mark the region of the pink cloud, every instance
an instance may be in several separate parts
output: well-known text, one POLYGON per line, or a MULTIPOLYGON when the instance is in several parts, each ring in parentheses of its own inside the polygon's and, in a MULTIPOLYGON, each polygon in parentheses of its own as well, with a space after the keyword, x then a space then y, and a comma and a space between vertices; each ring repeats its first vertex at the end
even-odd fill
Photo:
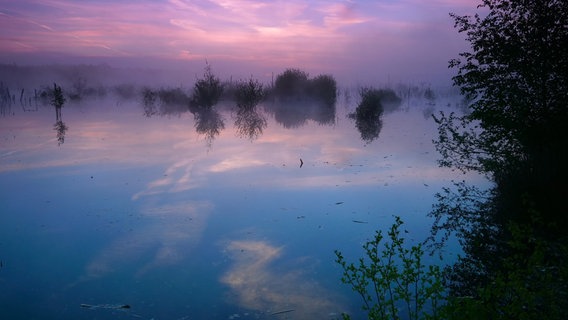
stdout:
POLYGON ((436 64, 436 68, 446 68, 437 60, 441 54, 456 50, 456 43, 462 41, 453 28, 448 12, 454 11, 461 12, 476 5, 463 0, 440 0, 427 2, 412 0, 369 2, 343 1, 298 1, 226 0, 196 1, 174 0, 138 3, 134 1, 112 3, 80 2, 53 0, 39 2, 28 0, 12 4, 5 9, 0 9, 0 23, 7 27, 0 35, 0 44, 3 52, 55 52, 83 56, 99 56, 150 57, 175 60, 216 59, 226 61, 248 61, 267 66, 296 66, 332 72, 354 69, 359 61, 361 65, 369 65, 377 59, 409 55, 416 59, 426 60, 436 64), (424 52, 424 47, 432 49, 424 52))

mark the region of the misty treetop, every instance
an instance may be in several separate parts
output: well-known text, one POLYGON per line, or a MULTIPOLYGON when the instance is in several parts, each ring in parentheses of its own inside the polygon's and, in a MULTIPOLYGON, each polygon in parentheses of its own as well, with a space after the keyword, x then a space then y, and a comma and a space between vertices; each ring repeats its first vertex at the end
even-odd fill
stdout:
POLYGON ((291 68, 278 75, 272 89, 272 94, 278 99, 283 102, 303 101, 305 102, 310 101, 320 103, 331 108, 335 106, 337 94, 337 84, 335 78, 330 75, 319 75, 314 78, 310 79, 308 73, 298 69, 291 68))

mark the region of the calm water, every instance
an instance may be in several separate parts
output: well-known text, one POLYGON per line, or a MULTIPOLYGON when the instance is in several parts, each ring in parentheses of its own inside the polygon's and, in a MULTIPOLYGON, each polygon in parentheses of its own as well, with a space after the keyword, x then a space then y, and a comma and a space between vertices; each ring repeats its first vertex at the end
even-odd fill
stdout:
POLYGON ((454 179, 464 179, 458 174, 436 166, 437 155, 431 142, 437 132, 434 122, 424 116, 420 105, 404 110, 385 114, 379 138, 369 143, 362 141, 353 121, 345 116, 355 105, 339 101, 334 119, 323 124, 309 117, 286 122, 269 112, 263 114, 268 126, 254 139, 238 134, 235 113, 221 111, 224 128, 218 135, 197 134, 194 114, 188 113, 146 117, 140 103, 109 100, 67 104, 62 110, 62 119, 67 127, 63 144, 59 143, 54 129, 55 109, 47 107, 25 112, 14 106, 11 114, 0 118, 0 319, 333 319, 346 311, 357 317, 361 303, 356 295, 340 281, 341 271, 334 262, 333 249, 340 249, 349 261, 361 254, 361 245, 378 229, 389 228, 394 214, 402 216, 412 237, 421 240, 427 235, 431 222, 426 216, 432 205, 434 193, 454 179), (124 304, 131 305, 130 309, 112 308, 124 304), (81 308, 82 303, 100 308, 81 308))

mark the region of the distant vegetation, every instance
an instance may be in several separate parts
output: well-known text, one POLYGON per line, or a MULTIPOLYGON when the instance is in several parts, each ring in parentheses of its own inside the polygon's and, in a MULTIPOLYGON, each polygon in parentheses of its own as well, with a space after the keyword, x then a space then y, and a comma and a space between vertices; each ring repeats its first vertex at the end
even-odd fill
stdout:
POLYGON ((401 100, 392 89, 383 89, 367 88, 369 87, 360 89, 360 101, 354 112, 349 114, 349 118, 355 120, 355 124, 361 135, 361 139, 367 143, 369 143, 378 138, 383 125, 382 120, 382 116, 385 111, 385 106, 387 106, 390 111, 398 109, 401 103, 401 100))
POLYGON ((192 96, 190 102, 190 106, 193 108, 206 109, 210 109, 217 104, 223 92, 223 86, 220 80, 217 76, 212 73, 211 66, 207 63, 204 71, 203 78, 198 78, 193 88, 192 96))
MULTIPOLYGON (((252 140, 260 136, 267 125, 267 116, 272 116, 276 122, 286 128, 297 128, 311 121, 323 125, 334 125, 337 117, 336 103, 340 97, 346 108, 351 107, 351 92, 365 90, 357 88, 345 88, 340 91, 334 77, 326 73, 312 77, 305 71, 295 68, 289 68, 277 75, 274 82, 267 85, 252 77, 246 80, 223 80, 213 72, 212 66, 206 62, 202 75, 195 78, 194 84, 188 87, 180 85, 174 87, 149 85, 144 83, 143 78, 152 79, 153 73, 127 70, 134 81, 130 82, 116 69, 105 66, 50 66, 33 68, 10 65, 0 65, 0 88, 0 115, 5 116, 13 113, 13 106, 18 103, 24 111, 37 111, 39 106, 50 106, 53 98, 53 88, 40 83, 43 75, 50 74, 60 82, 66 100, 73 104, 94 99, 118 98, 117 105, 127 101, 138 100, 143 108, 143 114, 148 117, 169 115, 180 116, 188 112, 193 114, 196 124, 196 131, 205 134, 210 143, 226 125, 222 113, 232 112, 238 136, 252 140), (36 89, 18 88, 17 94, 2 81, 6 77, 16 79, 33 78, 37 73, 36 89), (206 110, 213 111, 205 115, 206 110)), ((380 89, 382 114, 401 109, 403 99, 406 107, 424 107, 424 116, 430 116, 434 111, 438 95, 425 83, 418 85, 400 84, 394 89, 380 89)), ((363 94, 363 102, 355 101, 361 106, 351 116, 355 121, 365 143, 369 143, 378 137, 382 123, 377 115, 370 113, 368 107, 372 102, 363 94)))
POLYGON ((286 69, 283 73, 278 75, 270 94, 280 102, 284 103, 297 102, 313 102, 322 104, 330 107, 335 105, 337 94, 337 85, 335 79, 330 75, 320 75, 312 79, 309 78, 309 74, 299 69, 286 69))
POLYGON ((312 120, 323 125, 327 125, 335 123, 336 112, 337 86, 335 79, 330 75, 320 75, 312 79, 309 78, 309 74, 299 69, 288 69, 277 76, 274 85, 268 93, 269 103, 265 104, 265 109, 274 115, 275 120, 287 128, 293 128, 301 126, 308 120, 312 120))
POLYGON ((254 79, 251 77, 249 80, 239 81, 236 86, 235 93, 235 99, 237 107, 235 121, 235 125, 237 129, 237 134, 242 137, 245 137, 251 140, 258 138, 262 133, 267 124, 266 118, 258 111, 256 107, 266 96, 266 91, 263 85, 259 81, 254 79))

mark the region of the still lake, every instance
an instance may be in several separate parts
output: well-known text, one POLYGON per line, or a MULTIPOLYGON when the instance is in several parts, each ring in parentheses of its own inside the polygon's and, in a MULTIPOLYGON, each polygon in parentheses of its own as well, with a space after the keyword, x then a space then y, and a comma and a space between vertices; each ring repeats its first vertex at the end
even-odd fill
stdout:
MULTIPOLYGON (((341 270, 335 262, 334 250, 339 248, 350 262, 362 255, 361 245, 378 229, 387 230, 396 214, 403 218, 409 237, 421 241, 428 235, 431 221, 427 216, 434 200, 434 194, 453 180, 465 179, 460 173, 437 167, 438 156, 431 141, 437 136, 435 121, 425 115, 423 101, 405 102, 400 110, 384 114, 379 138, 364 142, 352 119, 346 116, 355 109, 357 102, 339 98, 332 120, 322 123, 307 116, 289 123, 258 106, 266 125, 260 134, 249 138, 235 127, 235 112, 228 107, 218 112, 223 125, 209 135, 196 131, 196 117, 188 112, 148 116, 140 102, 109 99, 65 103, 61 115, 67 129, 63 140, 58 141, 53 107, 15 108, 0 118, 0 319, 332 319, 347 311, 359 319, 361 302, 356 294, 340 281, 341 270)), ((448 109, 446 100, 437 104, 448 109)))

